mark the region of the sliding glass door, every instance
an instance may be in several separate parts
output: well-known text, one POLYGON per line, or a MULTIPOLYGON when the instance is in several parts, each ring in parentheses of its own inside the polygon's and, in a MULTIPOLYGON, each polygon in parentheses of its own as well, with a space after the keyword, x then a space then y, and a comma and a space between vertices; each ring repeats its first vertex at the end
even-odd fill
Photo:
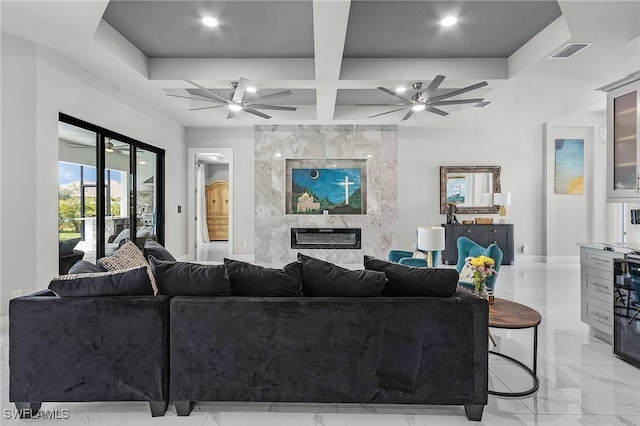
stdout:
POLYGON ((59 240, 80 239, 76 248, 85 252, 85 260, 94 261, 98 258, 113 253, 125 239, 129 239, 142 248, 145 240, 151 238, 164 243, 163 177, 164 151, 158 148, 68 116, 60 113, 59 130, 59 240))

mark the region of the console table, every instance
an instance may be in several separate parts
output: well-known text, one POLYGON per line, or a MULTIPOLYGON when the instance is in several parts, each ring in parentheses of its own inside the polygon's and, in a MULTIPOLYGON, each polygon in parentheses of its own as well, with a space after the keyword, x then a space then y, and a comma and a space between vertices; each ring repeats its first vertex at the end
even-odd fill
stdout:
POLYGON ((514 247, 513 224, 473 224, 469 225, 453 224, 443 224, 445 231, 445 250, 442 254, 443 263, 449 265, 455 265, 458 260, 457 239, 462 236, 469 238, 478 244, 486 247, 494 242, 503 252, 503 256, 502 265, 513 265, 514 261, 514 247))

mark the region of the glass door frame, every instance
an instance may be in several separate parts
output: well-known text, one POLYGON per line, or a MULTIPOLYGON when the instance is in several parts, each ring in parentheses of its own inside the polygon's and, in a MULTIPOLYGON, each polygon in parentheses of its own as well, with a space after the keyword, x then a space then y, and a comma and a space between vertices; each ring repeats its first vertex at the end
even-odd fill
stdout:
MULTIPOLYGON (((107 139, 113 139, 130 145, 128 180, 129 192, 129 202, 128 211, 130 227, 130 236, 135 236, 137 231, 136 219, 137 215, 137 152, 138 148, 154 153, 156 157, 156 163, 155 174, 157 182, 155 186, 156 196, 156 238, 159 243, 164 245, 165 233, 165 205, 164 182, 165 169, 164 150, 107 129, 95 125, 60 112, 59 121, 67 124, 85 129, 96 133, 96 188, 105 188, 105 168, 106 164, 105 151, 105 144, 107 139)), ((105 223, 107 195, 105 191, 96 191, 96 258, 105 257, 105 223)))

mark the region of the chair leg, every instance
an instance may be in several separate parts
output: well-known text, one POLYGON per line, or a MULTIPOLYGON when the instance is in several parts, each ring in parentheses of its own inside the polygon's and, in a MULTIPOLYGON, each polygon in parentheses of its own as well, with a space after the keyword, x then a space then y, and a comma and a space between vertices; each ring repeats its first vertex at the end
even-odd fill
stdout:
POLYGON ((483 413, 484 405, 466 405, 464 407, 465 409, 465 413, 469 421, 481 421, 483 413))

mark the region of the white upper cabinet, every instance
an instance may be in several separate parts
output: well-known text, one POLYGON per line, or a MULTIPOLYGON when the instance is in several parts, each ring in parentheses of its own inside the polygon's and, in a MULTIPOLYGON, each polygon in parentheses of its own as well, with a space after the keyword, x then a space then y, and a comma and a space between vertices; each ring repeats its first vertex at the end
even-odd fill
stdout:
POLYGON ((640 202, 640 153, 638 133, 640 118, 639 110, 640 92, 640 81, 636 81, 610 91, 607 95, 607 162, 608 166, 607 175, 607 202, 640 202))

